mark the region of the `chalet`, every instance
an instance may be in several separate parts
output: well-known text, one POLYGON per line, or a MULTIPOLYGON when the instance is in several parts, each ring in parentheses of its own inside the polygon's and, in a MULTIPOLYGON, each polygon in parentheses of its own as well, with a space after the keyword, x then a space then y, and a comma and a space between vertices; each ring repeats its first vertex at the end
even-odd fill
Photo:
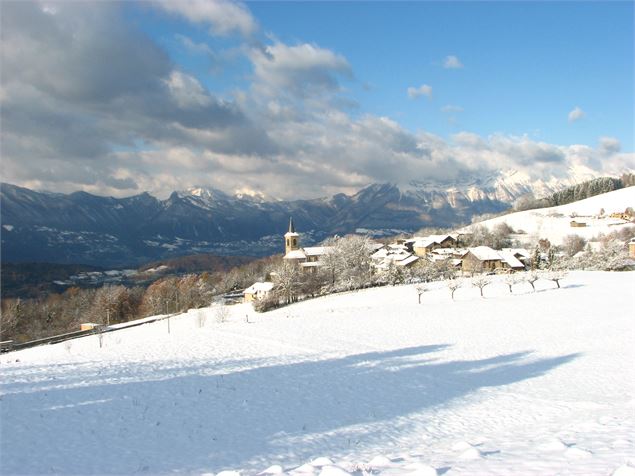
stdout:
POLYGON ((570 223, 570 227, 585 227, 588 225, 584 222, 581 222, 574 220, 573 219, 570 223))
POLYGON ((250 302, 265 299, 273 289, 275 283, 269 282, 256 282, 251 286, 243 291, 244 299, 245 302, 250 302))
POLYGON ((480 246, 468 249, 461 258, 462 260, 461 269, 465 272, 469 273, 502 271, 507 270, 517 271, 525 269, 525 265, 510 251, 498 251, 486 246, 480 246))
POLYGON ((630 240, 628 244, 628 254, 630 258, 635 258, 635 238, 634 238, 630 240))

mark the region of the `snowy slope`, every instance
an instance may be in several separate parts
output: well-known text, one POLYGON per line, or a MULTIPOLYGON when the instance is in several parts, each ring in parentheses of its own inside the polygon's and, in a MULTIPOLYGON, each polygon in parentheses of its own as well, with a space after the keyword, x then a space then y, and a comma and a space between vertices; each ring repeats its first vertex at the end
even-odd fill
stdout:
POLYGON ((233 306, 227 322, 216 322, 214 308, 197 310, 171 318, 169 335, 164 321, 106 334, 100 349, 97 336, 0 356, 1 400, 0 474, 34 474, 205 474, 230 469, 253 475, 275 464, 295 474, 347 474, 359 469, 374 470, 374 474, 518 474, 607 475, 620 467, 635 466, 635 361, 633 301, 635 273, 574 272, 556 290, 553 282, 539 281, 535 294, 527 283, 515 287, 512 296, 502 282, 486 287, 484 300, 475 288, 459 288, 454 303, 442 283, 433 283, 419 306, 414 286, 387 287, 321 298, 258 315, 247 305, 233 306))
MULTIPOLYGON (((634 226, 620 219, 615 219, 607 217, 612 213, 622 213, 628 207, 635 207, 635 187, 630 187, 591 197, 587 199, 561 206, 518 212, 498 217, 478 223, 491 229, 497 224, 504 222, 511 226, 514 230, 523 230, 526 234, 516 238, 534 244, 538 238, 548 238, 552 244, 559 245, 567 235, 576 234, 588 240, 592 239, 600 234, 607 234, 620 229, 625 226, 634 226), (587 224, 584 228, 569 226, 572 219, 587 224), (598 217, 602 208, 605 212, 605 217, 598 217)), ((466 227, 461 231, 469 231, 470 227, 466 227)))

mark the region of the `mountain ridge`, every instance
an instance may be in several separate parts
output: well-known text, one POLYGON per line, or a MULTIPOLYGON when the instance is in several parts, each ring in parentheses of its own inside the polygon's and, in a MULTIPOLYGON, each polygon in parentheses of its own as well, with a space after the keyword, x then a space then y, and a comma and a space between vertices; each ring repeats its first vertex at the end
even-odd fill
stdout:
POLYGON ((303 236, 303 243, 312 244, 334 234, 347 234, 362 229, 379 235, 414 231, 427 226, 453 226, 468 223, 474 215, 500 212, 510 207, 513 200, 531 191, 527 184, 515 177, 514 183, 507 183, 499 178, 488 187, 479 188, 473 183, 450 187, 439 186, 429 189, 416 182, 404 188, 392 183, 371 184, 351 195, 342 194, 312 199, 266 201, 262 197, 233 196, 217 190, 197 187, 182 191, 175 191, 163 201, 145 192, 125 198, 103 197, 84 192, 65 194, 35 191, 3 182, 0 187, 2 236, 2 259, 6 262, 40 261, 115 266, 133 265, 153 260, 193 253, 212 253, 222 255, 264 255, 282 252, 280 238, 291 215, 303 236))

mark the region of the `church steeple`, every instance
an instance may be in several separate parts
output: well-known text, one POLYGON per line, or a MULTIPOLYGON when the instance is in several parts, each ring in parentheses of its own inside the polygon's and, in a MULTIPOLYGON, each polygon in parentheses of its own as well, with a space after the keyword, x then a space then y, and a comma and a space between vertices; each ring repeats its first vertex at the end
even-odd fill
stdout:
POLYGON ((288 232, 284 235, 285 243, 285 255, 292 251, 299 249, 299 234, 296 232, 292 217, 290 217, 289 223, 289 227, 288 232))

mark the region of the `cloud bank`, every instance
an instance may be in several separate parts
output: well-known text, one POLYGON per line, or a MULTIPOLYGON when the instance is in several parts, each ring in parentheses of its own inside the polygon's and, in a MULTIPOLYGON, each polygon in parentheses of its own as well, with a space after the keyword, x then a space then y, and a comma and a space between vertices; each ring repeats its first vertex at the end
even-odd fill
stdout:
MULTIPOLYGON (((346 97, 347 83, 357 80, 350 62, 341 54, 311 43, 287 44, 275 39, 253 40, 260 27, 243 4, 207 1, 155 3, 156 11, 208 27, 210 35, 241 37, 241 59, 251 67, 248 86, 235 91, 232 99, 223 99, 173 62, 164 50, 124 17, 119 3, 55 3, 53 9, 40 3, 13 2, 3 5, 1 59, 3 70, 0 97, 2 128, 1 144, 3 180, 33 188, 67 192, 80 189, 96 193, 123 196, 147 190, 160 196, 195 185, 212 186, 228 192, 253 192, 281 198, 317 197, 339 192, 352 192, 372 182, 406 183, 415 180, 455 181, 508 169, 522 170, 533 179, 567 176, 571 167, 608 174, 635 167, 633 154, 622 153, 618 140, 605 136, 596 147, 554 145, 519 136, 497 134, 485 137, 463 131, 447 140, 425 131, 411 132, 389 117, 356 113, 356 105, 346 97)), ((426 84, 407 90, 412 99, 432 95, 432 88, 426 84)), ((212 54, 210 49, 181 37, 180 43, 203 54, 212 54)), ((459 112, 458 106, 445 106, 445 112, 459 112)), ((448 64, 461 64, 454 56, 448 64)))

